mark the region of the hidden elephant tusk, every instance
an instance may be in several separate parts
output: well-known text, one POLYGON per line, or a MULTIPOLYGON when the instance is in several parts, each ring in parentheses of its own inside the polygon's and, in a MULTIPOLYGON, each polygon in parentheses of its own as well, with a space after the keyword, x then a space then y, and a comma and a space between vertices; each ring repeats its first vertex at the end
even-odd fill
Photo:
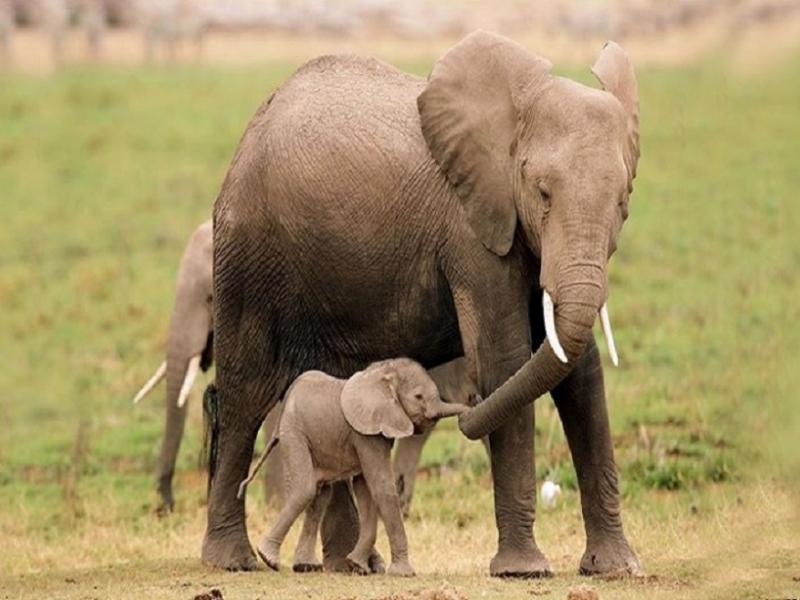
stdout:
POLYGON ((555 324, 554 305, 551 297, 546 290, 543 293, 543 305, 545 329, 547 338, 554 353, 559 360, 564 363, 568 363, 567 357, 560 343, 557 333, 555 324))
POLYGON ((610 357, 612 362, 616 368, 619 364, 619 360, 616 348, 608 310, 607 303, 604 303, 600 310, 600 317, 602 328, 606 341, 610 357))
POLYGON ((163 361, 154 374, 139 391, 133 399, 133 403, 136 404, 148 394, 149 394, 156 385, 164 378, 166 371, 166 361, 163 361))
POLYGON ((177 406, 182 409, 188 397, 195 379, 198 373, 200 364, 201 356, 200 354, 194 356, 190 359, 185 378, 181 388, 177 402, 177 406))

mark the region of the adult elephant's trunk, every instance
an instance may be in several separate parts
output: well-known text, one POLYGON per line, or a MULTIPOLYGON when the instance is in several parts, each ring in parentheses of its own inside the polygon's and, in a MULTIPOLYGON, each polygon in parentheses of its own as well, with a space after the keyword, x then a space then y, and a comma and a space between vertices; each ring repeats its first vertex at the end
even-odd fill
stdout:
POLYGON ((177 455, 183 437, 188 404, 179 405, 178 401, 186 382, 186 377, 190 364, 190 358, 168 354, 166 379, 167 383, 167 389, 165 407, 165 428, 160 451, 157 478, 158 491, 164 508, 171 510, 174 504, 172 484, 177 455))
POLYGON ((550 323, 548 335, 529 361, 482 403, 460 416, 459 425, 462 432, 470 439, 480 439, 498 428, 525 406, 551 390, 567 375, 582 353, 592 333, 592 326, 605 299, 606 287, 604 270, 599 270, 593 279, 572 278, 558 286, 561 292, 553 307, 553 312, 548 315, 550 301, 548 292, 543 293, 542 309, 545 321, 550 323))
POLYGON ((157 484, 164 508, 171 509, 174 503, 172 485, 177 455, 179 450, 184 432, 187 412, 187 399, 199 372, 208 368, 211 362, 211 323, 209 311, 202 306, 195 310, 187 311, 182 305, 182 295, 179 288, 178 296, 170 327, 170 332, 167 346, 166 377, 165 429, 160 451, 157 478, 157 484))

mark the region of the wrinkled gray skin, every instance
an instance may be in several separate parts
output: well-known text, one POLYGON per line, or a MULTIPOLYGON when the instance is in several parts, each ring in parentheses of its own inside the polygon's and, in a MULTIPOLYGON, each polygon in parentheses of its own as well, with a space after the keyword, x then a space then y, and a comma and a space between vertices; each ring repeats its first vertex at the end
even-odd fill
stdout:
MULTIPOLYGON (((321 57, 303 66, 258 110, 243 136, 217 200, 214 213, 215 339, 219 407, 218 446, 210 487, 207 527, 202 554, 207 563, 230 569, 256 568, 246 529, 244 501, 237 499, 237 487, 246 474, 259 424, 298 374, 314 368, 342 377, 389 356, 409 356, 430 369, 464 354, 470 375, 486 400, 459 417, 460 429, 474 440, 489 434, 499 548, 490 565, 492 575, 531 577, 552 573, 533 536, 535 493, 532 401, 547 392, 554 394, 578 473, 587 544, 580 568, 584 574, 641 570, 623 532, 600 360, 591 329, 608 296, 607 265, 626 215, 638 156, 638 96, 633 68, 621 47, 609 42, 592 67, 604 89, 591 88, 551 74, 551 64, 504 37, 476 31, 451 49, 436 63, 427 81, 404 73, 380 61, 357 57, 321 57), (545 339, 542 295, 545 290, 555 305, 551 335, 545 339)), ((343 541, 356 526, 347 496, 335 491, 321 527, 325 556, 344 556, 351 550, 343 541)))
POLYGON ((375 548, 378 514, 383 521, 392 548, 388 574, 406 576, 415 574, 408 558, 408 546, 390 459, 393 440, 428 431, 438 419, 459 414, 467 409, 464 405, 446 404, 441 400, 436 385, 421 365, 409 359, 391 359, 370 365, 347 380, 339 379, 318 371, 305 372, 292 385, 286 395, 276 438, 281 447, 286 500, 274 525, 258 544, 258 553, 270 568, 278 570, 280 547, 291 526, 301 513, 306 512, 304 527, 295 555, 294 571, 321 570, 321 564, 315 557, 316 533, 330 493, 326 484, 351 480, 359 511, 359 537, 354 549, 346 557, 351 569, 363 574, 372 572, 377 558, 375 548))
POLYGON ((174 508, 173 479, 177 454, 183 437, 188 404, 178 405, 179 394, 187 378, 190 362, 194 359, 199 362, 199 368, 204 371, 210 367, 213 359, 212 276, 212 223, 206 220, 193 233, 182 256, 178 271, 173 311, 170 322, 166 353, 166 380, 165 429, 159 456, 157 476, 157 487, 161 502, 159 512, 170 511, 174 508))

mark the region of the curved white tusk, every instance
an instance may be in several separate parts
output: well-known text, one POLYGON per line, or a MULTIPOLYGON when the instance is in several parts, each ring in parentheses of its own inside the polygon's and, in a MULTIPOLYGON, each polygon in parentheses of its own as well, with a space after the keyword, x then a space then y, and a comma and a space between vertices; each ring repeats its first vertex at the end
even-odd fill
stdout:
POLYGON ((133 399, 133 403, 136 404, 148 394, 152 391, 152 390, 165 376, 167 365, 164 360, 153 375, 140 390, 133 399))
POLYGON ((543 294, 543 305, 545 329, 547 338, 554 353, 559 360, 564 363, 568 363, 567 357, 559 341, 555 325, 554 306, 552 299, 546 289, 543 294))
POLYGON ((197 354, 190 359, 185 377, 180 392, 177 402, 177 407, 183 407, 188 397, 199 370, 201 355, 197 354))
POLYGON ((607 303, 604 303, 600 310, 600 317, 602 328, 606 341, 610 357, 612 362, 616 368, 619 364, 619 360, 616 348, 608 310, 607 303))

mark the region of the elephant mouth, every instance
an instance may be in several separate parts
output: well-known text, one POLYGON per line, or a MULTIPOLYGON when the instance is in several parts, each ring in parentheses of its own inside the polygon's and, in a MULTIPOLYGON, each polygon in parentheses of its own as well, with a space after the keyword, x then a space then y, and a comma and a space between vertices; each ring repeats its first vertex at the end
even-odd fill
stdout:
MULTIPOLYGON (((554 353, 559 360, 566 364, 569 362, 568 358, 559 338, 556 323, 555 305, 549 292, 544 289, 542 299, 543 313, 546 336, 554 353)), ((607 301, 602 303, 599 312, 601 325, 611 361, 616 368, 619 364, 619 360, 609 314, 607 301)))

